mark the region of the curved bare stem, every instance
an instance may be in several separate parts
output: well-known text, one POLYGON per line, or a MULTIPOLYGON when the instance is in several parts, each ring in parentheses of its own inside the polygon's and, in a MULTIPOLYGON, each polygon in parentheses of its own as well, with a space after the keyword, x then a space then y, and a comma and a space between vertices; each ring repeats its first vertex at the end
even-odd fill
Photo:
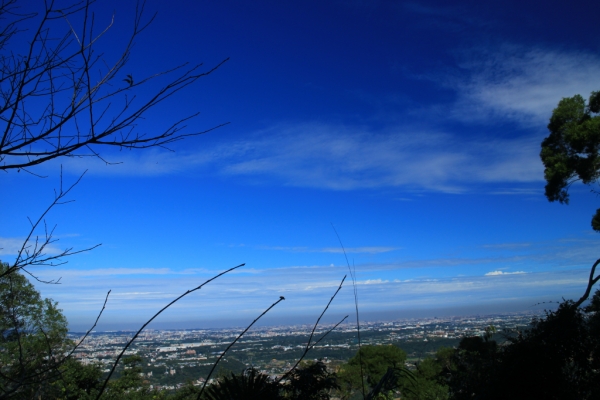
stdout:
POLYGON ((264 311, 249 325, 239 334, 233 342, 229 344, 227 348, 221 353, 213 365, 209 373, 205 379, 204 383, 197 397, 197 400, 200 400, 202 394, 205 388, 207 383, 215 369, 218 364, 224 356, 229 350, 249 329, 261 318, 279 303, 286 299, 282 296, 264 311))
POLYGON ((591 269, 587 287, 585 292, 583 296, 575 303, 574 302, 574 307, 578 307, 586 300, 587 300, 590 294, 593 287, 600 279, 600 275, 595 277, 594 278, 596 268, 600 263, 600 259, 598 259, 593 265, 591 269))
POLYGON ((102 395, 105 389, 107 384, 115 370, 120 360, 128 348, 145 328, 149 324, 159 315, 168 308, 182 298, 200 289, 207 284, 220 277, 228 273, 245 265, 244 263, 239 265, 231 268, 218 274, 202 283, 202 284, 192 289, 188 290, 184 293, 169 303, 164 307, 156 313, 147 321, 142 326, 135 334, 126 344, 120 353, 115 361, 96 398, 98 400, 102 395))

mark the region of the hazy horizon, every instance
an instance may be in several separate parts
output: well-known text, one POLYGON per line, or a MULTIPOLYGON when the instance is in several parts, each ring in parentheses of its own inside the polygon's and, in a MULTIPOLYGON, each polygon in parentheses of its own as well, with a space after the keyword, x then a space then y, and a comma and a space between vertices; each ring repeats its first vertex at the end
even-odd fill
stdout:
MULTIPOLYGON (((360 312, 361 324, 366 323, 390 321, 428 319, 432 318, 465 317, 484 317, 490 315, 516 313, 538 313, 548 310, 555 310, 558 304, 563 299, 541 303, 526 303, 518 302, 472 306, 455 307, 450 308, 425 309, 360 312)), ((228 319, 173 321, 159 321, 153 322, 145 329, 156 330, 179 330, 222 329, 237 328, 241 330, 248 326, 253 320, 228 319)), ((288 317, 271 317, 266 315, 254 324, 254 327, 276 327, 301 325, 314 326, 319 315, 296 315, 288 317)), ((123 323, 101 324, 93 330, 97 332, 118 331, 138 331, 145 321, 123 323)), ((331 325, 342 321, 345 315, 339 314, 330 315, 326 314, 320 321, 319 326, 331 325)), ((91 326, 69 324, 69 331, 73 333, 87 332, 91 326)), ((356 326, 356 314, 345 314, 349 317, 341 323, 340 327, 356 326)))

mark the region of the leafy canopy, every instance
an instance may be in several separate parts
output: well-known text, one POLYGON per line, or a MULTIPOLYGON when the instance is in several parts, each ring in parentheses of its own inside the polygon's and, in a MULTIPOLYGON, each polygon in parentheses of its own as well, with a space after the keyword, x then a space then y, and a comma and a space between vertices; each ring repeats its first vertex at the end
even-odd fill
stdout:
MULTIPOLYGON (((67 323, 56 303, 49 299, 42 299, 39 293, 25 277, 16 271, 0 277, 0 395, 25 397, 43 393, 51 382, 58 377, 56 367, 63 362, 63 355, 70 344, 67 338, 67 323)), ((9 265, 0 261, 0 274, 8 269, 9 265)))
MULTIPOLYGON (((548 127, 550 134, 542 143, 542 148, 540 156, 545 167, 545 178, 547 183, 545 187, 545 194, 549 201, 557 201, 568 205, 569 197, 568 188, 575 181, 580 180, 585 184, 589 185, 597 182, 600 175, 600 158, 599 154, 600 140, 600 91, 592 92, 588 103, 579 95, 562 99, 553 111, 548 127)), ((600 209, 598 209, 592 220, 593 230, 600 231, 600 209)))

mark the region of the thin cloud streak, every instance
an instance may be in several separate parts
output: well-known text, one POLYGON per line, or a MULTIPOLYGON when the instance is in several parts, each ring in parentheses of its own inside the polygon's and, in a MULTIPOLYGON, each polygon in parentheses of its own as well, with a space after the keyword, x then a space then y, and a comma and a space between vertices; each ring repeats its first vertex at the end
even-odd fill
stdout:
MULTIPOLYGON (((449 133, 443 126, 403 123, 376 129, 366 126, 313 121, 292 124, 282 123, 245 135, 244 139, 232 140, 198 151, 171 153, 153 151, 134 153, 115 153, 113 157, 124 164, 108 167, 94 159, 76 158, 65 160, 65 168, 74 171, 90 170, 90 174, 149 176, 174 174, 195 169, 206 169, 226 177, 244 178, 252 182, 273 182, 286 186, 305 187, 339 191, 398 187, 409 192, 427 191, 451 193, 469 192, 474 185, 495 183, 518 184, 538 184, 543 181, 542 165, 539 161, 540 128, 533 134, 517 137, 501 137, 483 132, 470 138, 449 133)), ((504 44, 494 52, 485 49, 471 50, 462 53, 461 72, 458 76, 436 76, 427 78, 456 91, 457 102, 443 105, 450 114, 466 123, 513 120, 526 126, 543 127, 559 98, 580 93, 585 96, 600 85, 600 57, 593 54, 552 50, 504 44)), ((494 190, 491 194, 531 194, 532 188, 494 190)))
POLYGON ((494 270, 496 271, 492 271, 485 274, 485 276, 492 276, 509 275, 520 274, 524 274, 527 272, 521 271, 510 272, 506 272, 499 270, 494 270))
POLYGON ((489 48, 472 50, 461 53, 463 60, 461 66, 466 77, 447 83, 459 93, 459 101, 453 112, 456 117, 465 120, 486 120, 490 118, 509 118, 528 126, 545 126, 553 110, 561 98, 581 94, 585 98, 600 86, 600 58, 596 54, 574 51, 564 51, 542 48, 529 48, 521 45, 505 44, 493 52, 489 48))
MULTIPOLYGON (((549 242, 499 243, 482 247, 491 254, 487 257, 421 260, 390 264, 357 264, 356 269, 362 310, 369 311, 416 308, 420 309, 461 306, 465 304, 493 304, 497 306, 505 301, 535 304, 548 299, 575 298, 581 295, 588 280, 590 253, 596 254, 596 241, 591 239, 575 239, 567 238, 549 242), (465 269, 446 268, 446 266, 468 266, 469 273, 458 277, 457 270, 465 274, 465 269), (572 260, 566 270, 564 261, 570 257, 583 260, 581 265, 572 260), (431 274, 432 268, 446 273, 422 276, 421 270, 431 274)), ((195 271, 187 270, 176 271, 165 268, 109 268, 90 271, 63 268, 48 270, 44 273, 63 276, 63 281, 70 289, 65 291, 61 285, 39 285, 42 295, 58 300, 73 323, 80 323, 89 315, 94 315, 101 306, 106 292, 112 288, 106 320, 108 324, 120 321, 134 322, 154 312, 186 290, 204 281, 211 271, 196 271, 193 282, 189 279, 195 271)), ((229 274, 212 283, 174 307, 163 319, 171 321, 189 320, 189 313, 198 310, 195 320, 249 316, 261 303, 283 295, 288 299, 286 311, 318 312, 347 271, 345 266, 299 265, 264 269, 252 268, 251 273, 229 274)), ((353 307, 352 289, 347 285, 336 299, 335 312, 349 314, 353 307)))
MULTIPOLYGON (((24 242, 24 238, 12 238, 0 237, 0 256, 9 255, 17 255, 22 248, 24 242)), ((44 247, 44 253, 48 255, 54 255, 61 254, 63 251, 52 244, 49 244, 44 247)), ((29 243, 27 248, 31 250, 35 245, 35 240, 29 243)))
POLYGON ((529 183, 541 181, 542 169, 537 157, 539 143, 529 138, 485 140, 458 141, 453 135, 437 131, 407 126, 390 128, 381 132, 374 132, 366 128, 316 123, 276 127, 252 141, 252 147, 248 146, 248 151, 236 158, 244 161, 229 161, 223 170, 224 174, 240 176, 264 176, 273 178, 288 186, 313 187, 334 190, 346 190, 395 187, 418 191, 424 190, 456 193, 465 192, 472 183, 519 182, 529 183))
MULTIPOLYGON (((538 295, 538 300, 554 296, 566 296, 577 297, 583 290, 587 281, 587 270, 517 274, 504 273, 492 277, 486 276, 455 277, 439 279, 392 280, 377 278, 358 281, 362 310, 369 311, 394 308, 439 306, 457 304, 466 296, 473 302, 499 302, 506 298, 527 300, 538 295), (386 299, 385 304, 380 303, 382 298, 386 299)), ((263 276, 260 281, 250 281, 240 277, 209 286, 174 307, 165 318, 170 319, 184 319, 195 310, 202 310, 197 319, 213 319, 223 315, 245 314, 243 310, 251 310, 262 302, 284 294, 291 308, 319 309, 339 284, 339 277, 328 275, 319 277, 305 271, 304 276, 294 275, 284 282, 278 277, 263 276)), ((144 314, 150 314, 187 289, 184 278, 166 281, 156 277, 142 281, 130 278, 122 279, 110 298, 104 322, 110 323, 112 318, 121 318, 125 315, 142 320, 144 314)), ((58 289, 44 290, 44 295, 49 295, 59 301, 71 320, 70 315, 93 315, 102 306, 103 294, 98 288, 109 282, 97 282, 92 294, 84 285, 69 285, 74 289, 65 292, 58 289)), ((336 312, 351 312, 353 305, 352 289, 348 286, 342 289, 335 305, 336 312)))
POLYGON ((501 182, 512 183, 528 183, 542 181, 542 169, 537 157, 539 144, 537 138, 491 139, 483 135, 477 140, 466 141, 442 130, 408 126, 394 126, 378 131, 365 127, 315 122, 292 125, 283 124, 249 135, 245 138, 196 152, 161 153, 153 152, 115 154, 123 164, 107 166, 93 159, 69 159, 63 168, 76 173, 89 168, 89 174, 133 176, 167 175, 197 169, 209 169, 225 177, 258 178, 277 182, 286 186, 318 188, 337 191, 399 187, 412 191, 428 191, 458 193, 468 191, 470 185, 501 182))

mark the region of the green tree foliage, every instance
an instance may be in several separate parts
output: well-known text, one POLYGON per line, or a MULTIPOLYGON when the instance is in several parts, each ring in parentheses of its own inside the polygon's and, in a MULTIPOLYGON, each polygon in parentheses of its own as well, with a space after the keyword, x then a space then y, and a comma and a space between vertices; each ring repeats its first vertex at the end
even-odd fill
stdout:
POLYGON ((417 368, 414 374, 414 380, 405 383, 410 390, 405 391, 403 398, 407 400, 447 400, 449 397, 449 389, 445 382, 444 371, 448 367, 450 358, 454 355, 454 349, 441 347, 437 352, 435 358, 426 358, 417 364, 417 368))
POLYGON ((498 370, 497 379, 506 382, 512 382, 511 386, 501 385, 497 381, 495 386, 498 394, 505 394, 509 398, 519 394, 549 399, 600 399, 600 315, 598 305, 600 298, 600 292, 596 291, 591 306, 584 309, 577 307, 570 301, 565 301, 560 304, 557 311, 548 313, 545 318, 535 321, 527 333, 512 340, 510 345, 505 348, 500 357, 501 366, 498 370))
MULTIPOLYGON (((99 367, 94 365, 83 365, 67 355, 74 345, 67 337, 67 321, 55 302, 50 299, 43 299, 28 279, 17 271, 0 276, 0 398, 25 399, 44 398, 70 400, 81 399, 95 399, 101 383, 102 373, 99 367)), ((8 264, 0 262, 0 275, 9 268, 8 264)))
MULTIPOLYGON (((43 299, 30 282, 20 273, 15 272, 0 277, 0 394, 13 397, 32 398, 50 390, 54 381, 61 376, 57 368, 63 361, 63 355, 70 344, 67 338, 67 323, 56 303, 49 299, 43 299)), ((8 264, 0 262, 0 274, 10 268, 8 264)))
POLYGON ((57 369, 59 377, 52 382, 52 389, 48 394, 52 394, 51 398, 63 400, 92 400, 96 398, 100 388, 102 380, 102 373, 100 367, 96 365, 83 365, 75 359, 67 358, 61 366, 57 369))
POLYGON ((123 368, 118 379, 110 380, 108 389, 103 396, 104 399, 127 400, 137 400, 162 398, 164 395, 150 388, 149 381, 145 380, 143 376, 143 370, 141 366, 142 359, 138 354, 124 358, 122 362, 123 368))
MULTIPOLYGON (((329 400, 331 391, 338 388, 336 381, 336 374, 328 372, 326 366, 322 361, 312 363, 306 363, 301 367, 296 369, 288 375, 288 379, 281 382, 272 380, 268 376, 253 368, 248 368, 240 374, 231 373, 227 376, 221 376, 216 383, 208 386, 202 399, 213 400, 242 400, 246 399, 299 400, 329 400)), ((194 388, 185 388, 183 392, 193 394, 196 399, 198 390, 194 388)))
MULTIPOLYGON (((542 143, 541 158, 545 167, 545 178, 547 182, 545 189, 545 193, 548 200, 568 204, 569 199, 568 188, 573 181, 579 180, 588 185, 597 182, 600 175, 600 157, 598 153, 600 146, 600 98, 600 91, 592 92, 588 103, 579 95, 562 99, 554 110, 548 126, 550 134, 542 143)), ((600 208, 592 218, 592 226, 594 230, 600 231, 600 208)))
MULTIPOLYGON (((351 358, 347 364, 343 365, 338 375, 341 393, 347 398, 353 393, 363 391, 363 378, 366 386, 364 392, 369 392, 372 388, 376 387, 381 380, 388 371, 388 368, 399 368, 403 367, 406 360, 406 353, 398 347, 391 345, 384 345, 380 346, 370 345, 366 345, 361 347, 355 356, 351 358), (361 363, 362 365, 362 378, 361 375, 361 363)), ((393 382, 394 386, 398 387, 398 382, 393 382)))

